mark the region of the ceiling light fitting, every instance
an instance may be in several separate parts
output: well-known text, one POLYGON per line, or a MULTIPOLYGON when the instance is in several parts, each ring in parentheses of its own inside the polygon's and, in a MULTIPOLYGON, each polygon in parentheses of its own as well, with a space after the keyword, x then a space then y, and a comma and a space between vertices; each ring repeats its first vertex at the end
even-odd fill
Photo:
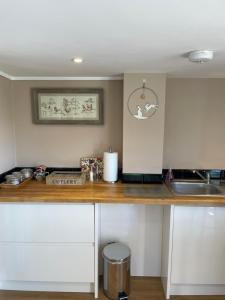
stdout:
POLYGON ((211 50, 194 50, 196 51, 191 51, 188 55, 188 57, 191 62, 200 63, 204 63, 212 60, 214 55, 214 52, 211 50))
POLYGON ((78 64, 83 62, 83 59, 80 57, 76 57, 73 59, 74 63, 77 63, 78 64))

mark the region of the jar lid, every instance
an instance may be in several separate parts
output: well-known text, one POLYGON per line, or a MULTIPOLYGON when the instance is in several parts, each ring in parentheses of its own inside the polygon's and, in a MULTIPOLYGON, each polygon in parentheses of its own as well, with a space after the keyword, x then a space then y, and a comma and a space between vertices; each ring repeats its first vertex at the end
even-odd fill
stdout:
POLYGON ((111 243, 104 247, 103 252, 103 257, 108 260, 114 262, 121 262, 129 258, 131 254, 131 252, 128 246, 125 245, 120 243, 111 243))

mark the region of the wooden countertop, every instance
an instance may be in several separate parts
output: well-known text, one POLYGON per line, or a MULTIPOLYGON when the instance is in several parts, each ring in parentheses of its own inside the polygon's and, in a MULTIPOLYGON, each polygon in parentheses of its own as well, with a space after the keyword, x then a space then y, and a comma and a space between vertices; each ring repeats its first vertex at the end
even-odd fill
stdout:
POLYGON ((164 184, 126 184, 119 182, 115 184, 111 184, 102 182, 92 183, 88 183, 78 186, 54 186, 32 180, 21 187, 15 188, 0 188, 0 202, 14 203, 15 202, 44 203, 42 202, 51 203, 119 203, 138 204, 161 205, 181 204, 182 205, 197 205, 201 206, 208 205, 225 205, 225 194, 221 196, 208 197, 204 196, 174 196, 164 184))

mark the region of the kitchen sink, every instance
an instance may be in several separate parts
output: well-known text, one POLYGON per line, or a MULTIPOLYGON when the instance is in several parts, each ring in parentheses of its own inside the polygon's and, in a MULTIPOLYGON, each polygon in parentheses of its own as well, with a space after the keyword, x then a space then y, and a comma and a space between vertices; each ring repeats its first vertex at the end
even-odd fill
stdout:
POLYGON ((209 184, 202 182, 183 182, 175 181, 170 183, 170 187, 173 193, 177 194, 178 195, 191 195, 196 196, 194 195, 201 196, 222 195, 223 193, 221 190, 214 185, 213 184, 209 184))

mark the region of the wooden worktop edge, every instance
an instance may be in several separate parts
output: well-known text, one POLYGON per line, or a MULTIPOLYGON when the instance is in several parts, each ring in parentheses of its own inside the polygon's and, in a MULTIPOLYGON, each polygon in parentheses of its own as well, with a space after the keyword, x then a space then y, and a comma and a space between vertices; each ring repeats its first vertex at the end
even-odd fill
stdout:
MULTIPOLYGON (((114 185, 102 182, 91 184, 87 183, 86 185, 73 187, 63 186, 49 186, 43 183, 32 181, 25 186, 17 189, 0 189, 0 203, 66 203, 70 204, 75 203, 93 203, 116 204, 135 204, 158 205, 186 205, 209 206, 213 205, 220 206, 225 206, 225 196, 203 197, 205 196, 176 196, 168 189, 163 184, 164 191, 156 196, 144 197, 126 195, 125 191, 125 187, 130 186, 137 187, 141 185, 124 184, 119 182, 114 185)), ((159 187, 159 185, 144 185, 141 187, 159 187)))

